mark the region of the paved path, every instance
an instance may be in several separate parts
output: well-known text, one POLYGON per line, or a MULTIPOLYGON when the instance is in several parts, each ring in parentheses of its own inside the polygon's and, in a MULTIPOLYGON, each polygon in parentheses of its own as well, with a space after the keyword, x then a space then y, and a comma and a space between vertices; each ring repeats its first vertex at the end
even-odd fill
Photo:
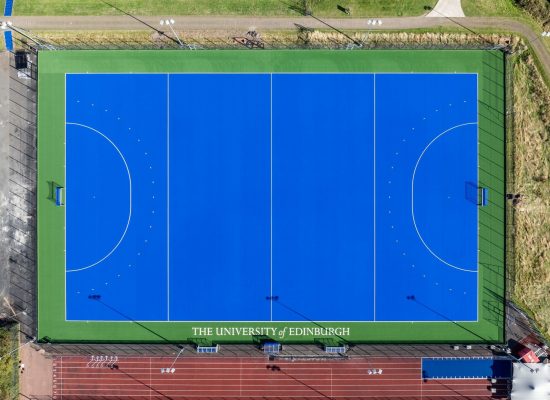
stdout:
MULTIPOLYGON (((472 17, 451 19, 440 17, 428 18, 420 17, 384 18, 382 26, 376 26, 374 30, 392 30, 422 28, 430 28, 442 26, 449 27, 456 27, 458 23, 470 29, 487 28, 512 31, 523 36, 530 41, 549 78, 550 76, 550 53, 547 47, 543 44, 542 40, 550 40, 534 32, 528 25, 510 18, 496 17, 472 17)), ((263 17, 219 16, 175 16, 177 29, 189 31, 194 30, 233 30, 245 33, 252 25, 259 31, 274 30, 295 29, 295 24, 316 28, 327 28, 322 23, 310 17, 263 17)), ((28 16, 11 17, 14 25, 33 30, 133 30, 148 29, 144 25, 131 17, 123 16, 28 16)), ((367 22, 367 18, 326 18, 325 22, 340 29, 363 29, 372 28, 367 22)), ((160 17, 153 16, 139 18, 154 27, 159 27, 160 17)))
POLYGON ((24 371, 20 372, 19 382, 20 400, 32 399, 51 399, 53 394, 53 359, 45 357, 45 350, 39 350, 29 345, 22 348, 19 354, 20 359, 24 367, 24 371))
POLYGON ((461 4, 461 0, 439 0, 436 5, 431 12, 426 15, 426 17, 440 17, 444 16, 449 17, 465 17, 461 4))

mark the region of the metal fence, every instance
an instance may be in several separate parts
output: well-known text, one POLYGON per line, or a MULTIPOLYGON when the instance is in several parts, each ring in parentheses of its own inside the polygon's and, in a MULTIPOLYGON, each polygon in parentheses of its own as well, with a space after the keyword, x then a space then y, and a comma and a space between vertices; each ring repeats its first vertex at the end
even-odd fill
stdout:
POLYGON ((14 44, 16 48, 23 48, 31 51, 46 50, 122 50, 133 49, 137 50, 154 49, 208 50, 243 49, 258 50, 281 49, 319 49, 342 50, 405 49, 510 49, 513 39, 510 35, 447 33, 400 33, 360 32, 347 34, 343 32, 317 30, 296 24, 296 30, 283 33, 271 33, 261 34, 255 31, 235 32, 227 36, 210 36, 187 34, 176 39, 165 33, 136 31, 132 33, 77 32, 43 33, 39 40, 36 35, 28 38, 14 31, 14 44))
POLYGON ((9 301, 12 313, 17 314, 13 318, 20 322, 22 332, 31 337, 35 335, 36 329, 35 317, 36 313, 36 176, 37 169, 36 164, 37 73, 36 55, 31 52, 24 54, 28 67, 16 69, 14 56, 10 56, 9 87, 9 219, 8 226, 9 254, 8 267, 10 280, 9 301))
MULTIPOLYGON (((39 51, 107 49, 173 49, 192 50, 215 49, 248 49, 259 51, 266 49, 325 49, 362 51, 372 49, 501 49, 508 52, 513 46, 513 38, 501 35, 464 35, 377 33, 360 33, 352 36, 357 43, 340 34, 313 31, 305 27, 297 26, 296 33, 285 36, 262 36, 253 32, 227 37, 183 37, 183 47, 170 38, 159 35, 128 37, 123 39, 76 35, 59 37, 49 37, 37 43, 18 34, 14 35, 15 48, 28 53, 29 67, 24 70, 16 70, 13 57, 10 87, 10 107, 13 111, 10 123, 10 236, 12 240, 10 262, 13 278, 10 296, 16 311, 24 310, 27 314, 19 316, 22 331, 29 335, 36 336, 36 155, 37 55, 39 51)), ((491 351, 487 346, 475 345, 470 348, 463 346, 437 345, 356 345, 347 353, 352 356, 467 356, 490 355, 491 351)), ((75 354, 84 355, 160 355, 169 356, 178 351, 177 345, 147 344, 46 344, 40 345, 51 355, 75 354)), ((507 193, 514 187, 513 176, 513 62, 510 56, 506 59, 506 119, 507 193)), ((506 239, 507 279, 513 279, 514 252, 513 207, 506 207, 506 239)), ((313 345, 285 346, 285 357, 314 357, 326 356, 320 348, 313 345)), ((228 345, 223 347, 220 356, 253 356, 262 354, 253 346, 228 345)), ((510 288, 508 284, 506 301, 512 308, 510 288)))

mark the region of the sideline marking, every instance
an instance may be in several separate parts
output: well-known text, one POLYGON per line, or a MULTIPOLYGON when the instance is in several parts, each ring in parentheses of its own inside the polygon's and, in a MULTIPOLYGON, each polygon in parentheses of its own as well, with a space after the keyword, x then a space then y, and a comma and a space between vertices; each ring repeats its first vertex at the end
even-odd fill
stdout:
POLYGON ((376 321, 376 74, 373 74, 373 290, 373 321, 376 321))
POLYGON ((272 83, 273 79, 273 75, 271 72, 270 77, 270 320, 273 321, 273 270, 272 266, 273 254, 273 191, 273 173, 272 175, 273 167, 272 169, 273 161, 273 142, 272 138, 273 128, 273 100, 272 102, 273 87, 272 83))
POLYGON ((167 237, 166 241, 167 247, 167 321, 170 321, 170 148, 169 144, 170 138, 170 80, 170 74, 166 74, 167 78, 167 140, 166 159, 167 175, 166 179, 167 191, 167 208, 166 221, 167 237))

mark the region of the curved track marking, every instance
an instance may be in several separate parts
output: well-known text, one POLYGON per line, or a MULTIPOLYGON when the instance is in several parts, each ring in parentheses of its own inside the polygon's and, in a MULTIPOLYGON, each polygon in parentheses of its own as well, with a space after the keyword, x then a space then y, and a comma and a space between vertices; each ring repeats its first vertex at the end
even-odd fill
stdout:
POLYGON ((412 176, 411 189, 411 211, 413 224, 417 234, 420 240, 426 249, 438 260, 444 264, 450 267, 461 271, 477 273, 477 269, 473 270, 474 269, 460 267, 452 264, 446 261, 435 253, 427 244, 420 233, 418 228, 416 222, 414 211, 414 183, 416 171, 419 164, 423 156, 430 146, 441 137, 451 131, 457 128, 470 125, 477 125, 477 122, 469 122, 457 125, 456 125, 444 131, 431 140, 421 153, 415 165, 412 176))
POLYGON ((118 147, 114 143, 114 142, 101 132, 89 126, 83 124, 70 122, 66 122, 66 125, 72 125, 82 127, 91 130, 91 131, 100 135, 111 144, 118 153, 122 160, 125 166, 128 175, 129 185, 129 211, 127 223, 123 233, 118 241, 114 247, 104 256, 100 259, 93 263, 83 267, 70 269, 67 269, 66 272, 77 272, 85 270, 93 267, 99 264, 105 260, 112 255, 115 250, 116 250, 123 240, 128 230, 131 219, 132 213, 132 183, 130 171, 127 163, 122 153, 118 147))

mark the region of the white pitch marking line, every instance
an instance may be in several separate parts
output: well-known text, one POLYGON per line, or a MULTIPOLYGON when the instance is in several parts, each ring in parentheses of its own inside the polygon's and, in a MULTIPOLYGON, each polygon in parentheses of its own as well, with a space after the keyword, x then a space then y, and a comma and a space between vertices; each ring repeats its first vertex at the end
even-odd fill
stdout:
POLYGON ((65 268, 64 281, 64 288, 65 322, 67 319, 67 275, 66 277, 67 272, 66 267, 67 269, 67 208, 69 204, 67 194, 67 129, 66 125, 67 119, 67 73, 64 77, 65 83, 64 92, 65 98, 64 119, 65 123, 64 128, 64 174, 65 196, 64 219, 64 264, 65 268))
POLYGON ((167 175, 166 181, 167 187, 167 213, 166 217, 167 235, 166 243, 167 249, 167 320, 170 321, 170 155, 169 151, 170 131, 170 74, 167 74, 167 136, 166 151, 167 163, 166 161, 167 175))
POLYGON ((273 321, 273 253, 273 181, 272 177, 273 165, 273 142, 272 138, 273 128, 273 96, 272 98, 273 90, 273 75, 271 72, 270 77, 270 320, 273 321))
MULTIPOLYGON (((478 164, 476 169, 477 175, 477 182, 480 186, 479 178, 480 164, 480 159, 479 144, 480 140, 479 133, 479 76, 480 75, 476 74, 476 115, 477 127, 476 131, 477 145, 477 160, 478 164)), ((476 210, 477 221, 477 236, 476 234, 477 244, 476 248, 477 252, 477 262, 478 272, 480 269, 480 260, 479 256, 480 244, 480 237, 479 233, 480 223, 480 211, 479 206, 476 210)), ((479 283, 479 272, 476 277, 476 321, 479 321, 479 292, 480 288, 479 283)))
POLYGON ((414 209, 414 185, 415 175, 419 164, 423 156, 428 149, 434 142, 447 133, 457 128, 470 125, 477 125, 477 122, 470 122, 456 125, 444 131, 431 140, 428 144, 423 150, 418 158, 413 171, 411 182, 411 212, 413 224, 416 232, 421 242, 428 251, 434 257, 441 262, 446 265, 450 267, 461 271, 477 273, 479 271, 466 268, 459 267, 452 264, 446 261, 437 255, 426 243, 422 237, 417 226, 415 218, 414 209))
POLYGON ((373 74, 373 321, 376 321, 376 74, 373 74))
POLYGON ((116 250, 123 240, 128 230, 131 219, 132 213, 132 183, 130 171, 126 160, 119 148, 114 144, 114 142, 101 132, 89 126, 83 124, 70 122, 66 122, 66 125, 70 125, 79 126, 90 130, 100 135, 105 139, 113 146, 120 156, 125 166, 127 173, 129 181, 129 210, 127 223, 123 232, 119 240, 116 244, 107 254, 97 261, 91 264, 84 267, 72 269, 68 269, 67 272, 77 272, 91 268, 99 264, 112 255, 115 250, 116 250))

